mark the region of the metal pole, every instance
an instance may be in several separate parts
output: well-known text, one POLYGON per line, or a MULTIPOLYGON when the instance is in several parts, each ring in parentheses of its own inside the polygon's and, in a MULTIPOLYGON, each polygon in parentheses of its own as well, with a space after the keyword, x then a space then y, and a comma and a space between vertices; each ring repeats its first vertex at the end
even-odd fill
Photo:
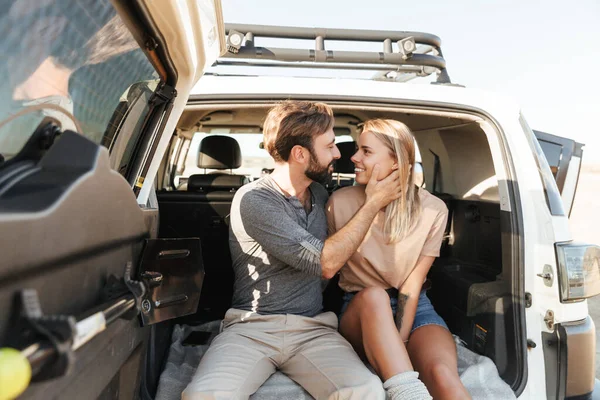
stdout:
POLYGON ((445 69, 446 64, 443 58, 427 54, 421 54, 415 53, 409 60, 404 60, 401 54, 397 53, 383 53, 351 51, 323 51, 304 49, 270 48, 256 47, 252 48, 242 47, 237 54, 228 53, 224 55, 222 59, 253 59, 296 62, 312 62, 316 61, 349 64, 359 63, 378 64, 409 65, 414 65, 434 67, 440 69, 445 69))
MULTIPOLYGON (((423 68, 419 66, 403 65, 405 66, 389 65, 377 65, 355 64, 335 64, 335 62, 331 63, 305 62, 300 62, 292 64, 286 63, 272 62, 269 60, 251 60, 247 61, 243 60, 224 59, 220 59, 215 62, 214 66, 243 66, 266 67, 289 68, 327 69, 354 70, 377 71, 395 71, 401 73, 412 73, 416 74, 421 72, 423 68)), ((434 71, 433 72, 438 69, 431 67, 434 71)), ((424 71, 428 71, 427 67, 424 71)))
MULTIPOLYGON (((76 336, 72 346, 72 350, 76 350, 93 338, 106 329, 106 327, 131 310, 135 308, 135 300, 133 294, 128 294, 110 302, 103 306, 102 310, 80 320, 76 324, 76 336)), ((41 341, 30 345, 20 352, 29 361, 32 371, 32 376, 34 376, 46 365, 53 360, 56 355, 56 350, 49 341, 41 341)))
POLYGON ((317 36, 321 36, 325 39, 330 40, 351 41, 382 42, 388 38, 393 41, 401 40, 409 37, 413 37, 417 43, 430 45, 436 47, 441 47, 441 39, 435 35, 421 32, 370 30, 332 29, 309 28, 276 26, 270 26, 239 24, 226 24, 225 28, 227 32, 234 30, 243 33, 251 32, 256 36, 277 38, 298 39, 310 39, 314 40, 317 36))
POLYGON ((391 39, 387 38, 384 41, 384 53, 392 53, 393 51, 392 47, 392 43, 391 39))

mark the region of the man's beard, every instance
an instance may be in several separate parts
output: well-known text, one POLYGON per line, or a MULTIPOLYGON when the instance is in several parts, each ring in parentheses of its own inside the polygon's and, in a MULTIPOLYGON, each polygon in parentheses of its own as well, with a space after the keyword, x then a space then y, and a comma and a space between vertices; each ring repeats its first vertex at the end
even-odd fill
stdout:
POLYGON ((323 185, 327 185, 331 182, 332 174, 330 171, 330 167, 333 167, 334 161, 326 166, 321 166, 311 151, 310 153, 310 160, 308 168, 305 172, 305 176, 314 181, 323 185))

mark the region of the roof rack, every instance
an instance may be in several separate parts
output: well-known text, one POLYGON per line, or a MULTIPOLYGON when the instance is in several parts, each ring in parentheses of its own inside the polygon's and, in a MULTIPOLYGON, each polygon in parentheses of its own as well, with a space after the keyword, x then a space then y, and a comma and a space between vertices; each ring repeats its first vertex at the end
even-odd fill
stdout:
POLYGON ((437 71, 437 83, 451 83, 441 49, 441 39, 431 34, 418 32, 342 29, 329 29, 233 24, 226 24, 227 44, 228 52, 216 61, 214 65, 307 68, 363 70, 380 71, 372 78, 378 80, 406 81, 422 76, 428 76, 437 71), (383 52, 369 51, 351 51, 325 50, 325 40, 365 42, 381 42, 383 52), (314 48, 291 48, 259 47, 254 45, 257 37, 288 39, 305 39, 314 40, 314 48), (393 50, 393 42, 397 42, 397 52, 393 50))

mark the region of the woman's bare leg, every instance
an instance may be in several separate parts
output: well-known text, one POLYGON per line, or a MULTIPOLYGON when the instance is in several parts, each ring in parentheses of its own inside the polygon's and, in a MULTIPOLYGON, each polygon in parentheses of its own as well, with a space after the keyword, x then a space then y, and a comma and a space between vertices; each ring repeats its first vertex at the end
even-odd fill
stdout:
POLYGON ((470 395, 462 383, 458 374, 456 345, 449 331, 439 325, 427 325, 417 329, 410 335, 407 347, 408 353, 415 368, 419 373, 419 377, 425 384, 434 399, 444 400, 449 399, 471 399, 470 395))
POLYGON ((390 304, 390 299, 387 293, 381 288, 372 287, 364 289, 354 296, 340 322, 340 332, 352 345, 361 358, 366 359, 384 381, 402 372, 413 371, 413 367, 410 360, 409 355, 396 327, 390 304))

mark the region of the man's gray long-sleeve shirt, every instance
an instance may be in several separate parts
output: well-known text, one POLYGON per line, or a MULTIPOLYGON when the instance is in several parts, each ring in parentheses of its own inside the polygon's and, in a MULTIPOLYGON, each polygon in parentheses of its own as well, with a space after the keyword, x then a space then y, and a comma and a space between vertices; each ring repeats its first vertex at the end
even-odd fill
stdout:
POLYGON ((314 316, 322 311, 321 272, 320 258, 327 232, 327 222, 324 208, 328 197, 326 190, 320 185, 316 183, 311 184, 312 210, 308 215, 297 197, 285 197, 271 176, 267 176, 240 188, 234 197, 231 210, 229 242, 235 275, 234 293, 232 307, 262 314, 294 314, 308 316, 314 316))

